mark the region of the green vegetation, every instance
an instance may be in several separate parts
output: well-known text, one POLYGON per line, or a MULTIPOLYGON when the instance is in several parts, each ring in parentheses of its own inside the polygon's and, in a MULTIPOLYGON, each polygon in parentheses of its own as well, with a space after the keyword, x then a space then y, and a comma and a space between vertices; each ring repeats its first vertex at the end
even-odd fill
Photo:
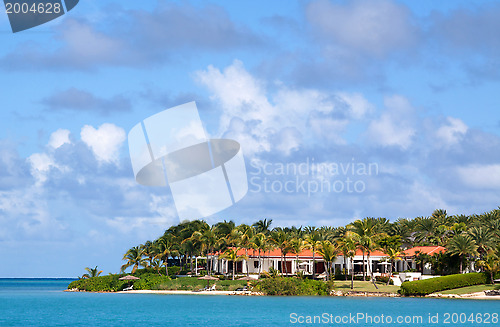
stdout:
POLYGON ((72 282, 68 285, 68 289, 77 289, 81 291, 96 292, 111 292, 120 291, 128 285, 128 281, 120 281, 119 279, 120 275, 110 275, 106 276, 93 277, 86 279, 80 279, 72 282))
MULTIPOLYGON (((313 263, 322 258, 327 280, 335 279, 342 274, 342 279, 350 282, 350 290, 360 286, 355 280, 371 281, 372 290, 380 288, 381 283, 376 283, 367 266, 373 251, 382 251, 387 254, 388 271, 392 272, 396 261, 402 258, 404 250, 416 246, 440 245, 446 247, 448 251, 431 255, 417 253, 415 260, 420 271, 428 264, 432 265, 433 274, 448 275, 473 269, 488 273, 489 281, 493 282, 495 273, 500 272, 500 208, 482 214, 449 216, 444 209, 435 210, 429 217, 401 218, 392 222, 385 218, 369 217, 357 220, 345 226, 334 227, 330 226, 282 227, 271 228, 272 219, 260 220, 251 225, 243 224, 237 225, 232 221, 223 221, 210 225, 203 220, 185 221, 167 229, 157 238, 132 247, 123 254, 122 273, 130 268, 133 274, 146 270, 152 275, 134 285, 134 289, 145 288, 186 287, 197 287, 197 283, 176 281, 174 276, 198 273, 212 275, 214 253, 229 260, 229 273, 233 279, 237 272, 233 267, 245 265, 248 272, 248 253, 252 250, 258 253, 259 261, 255 267, 260 275, 274 276, 291 273, 287 254, 295 254, 296 259, 301 250, 311 249, 313 263), (352 263, 356 251, 361 251, 363 258, 360 268, 362 276, 354 276, 354 270, 335 271, 333 263, 337 256, 343 255, 344 264, 352 263), (262 257, 274 249, 278 249, 281 255, 280 272, 262 271, 262 257), (197 261, 199 266, 195 268, 195 258, 200 256, 208 258, 197 261), (171 266, 174 259, 179 267, 171 266)), ((83 289, 115 290, 124 285, 109 277, 107 283, 93 277, 87 282, 78 281, 83 289)), ((425 282, 422 291, 406 285, 403 294, 423 294, 437 287, 442 289, 465 286, 459 283, 442 286, 427 286, 438 282, 425 282)), ((317 266, 313 264, 309 275, 300 270, 295 276, 301 278, 311 276, 315 279, 317 266)), ((288 286, 296 282, 287 280, 274 283, 285 293, 288 286)), ((97 268, 89 269, 88 276, 99 275, 97 268)))
POLYGON ((467 274, 458 274, 428 279, 424 280, 404 282, 401 286, 399 293, 406 296, 417 295, 425 295, 446 290, 482 284, 486 284, 489 279, 487 274, 483 273, 469 273, 467 274))
MULTIPOLYGON (((377 283, 378 289, 374 288, 372 283, 368 281, 354 281, 354 291, 364 292, 368 292, 377 293, 377 292, 384 293, 397 293, 399 289, 399 286, 390 285, 386 285, 386 283, 377 283)), ((353 290, 351 288, 351 280, 347 281, 343 280, 337 281, 336 279, 335 284, 335 291, 341 291, 345 293, 353 290)))
POLYGON ((494 286, 490 284, 485 284, 487 285, 477 285, 460 288, 442 291, 438 293, 445 294, 455 294, 459 295, 480 292, 488 290, 498 290, 500 289, 500 285, 494 286))
MULTIPOLYGON (((130 281, 125 280, 123 281, 118 279, 126 275, 123 274, 94 277, 86 279, 80 279, 69 284, 68 289, 77 289, 82 291, 97 292, 113 292, 120 291, 133 284, 133 290, 191 290, 193 291, 200 290, 207 286, 207 281, 192 277, 185 277, 173 279, 167 276, 158 275, 154 270, 148 269, 138 269, 134 275, 141 279, 130 281)), ((247 285, 247 281, 220 280, 216 281, 210 281, 211 286, 216 284, 216 290, 233 291, 247 285)))
MULTIPOLYGON (((207 281, 198 279, 193 277, 183 277, 181 278, 173 279, 166 282, 160 285, 155 289, 164 290, 190 290, 194 291, 201 290, 207 286, 207 281)), ((239 288, 242 288, 247 285, 247 281, 231 280, 220 280, 216 281, 210 281, 210 286, 216 284, 216 290, 223 291, 233 291, 239 288)))
POLYGON ((88 272, 85 274, 83 274, 81 278, 90 278, 99 276, 102 272, 102 270, 98 270, 97 266, 94 268, 87 267, 84 269, 88 272))
POLYGON ((334 286, 333 282, 325 282, 316 280, 287 277, 275 277, 273 278, 266 278, 262 279, 257 282, 254 282, 254 290, 264 293, 266 295, 299 295, 303 296, 312 295, 329 295, 334 286))
MULTIPOLYGON (((500 255, 489 254, 500 244, 500 208, 478 215, 448 215, 445 209, 437 209, 429 217, 401 218, 392 223, 386 218, 366 218, 357 220, 346 226, 336 227, 327 226, 317 227, 312 226, 300 227, 278 227, 271 229, 272 219, 266 219, 258 221, 252 225, 237 225, 232 221, 225 221, 210 225, 201 220, 185 221, 169 228, 158 238, 130 248, 124 255, 125 262, 122 271, 132 267, 132 272, 142 267, 149 267, 162 274, 173 276, 169 270, 169 259, 178 259, 183 270, 195 273, 194 258, 198 256, 209 257, 201 262, 208 274, 212 274, 211 254, 216 252, 225 256, 230 261, 230 268, 242 260, 252 248, 262 257, 268 250, 279 249, 281 256, 281 266, 284 274, 290 266, 284 263, 287 254, 297 254, 306 247, 313 251, 313 261, 323 257, 328 280, 334 274, 332 261, 338 253, 345 253, 345 263, 351 260, 356 250, 363 252, 362 276, 364 281, 369 279, 367 265, 372 253, 378 249, 388 254, 388 270, 392 272, 395 261, 400 259, 404 250, 415 246, 438 245, 446 247, 449 251, 429 256, 422 253, 417 255, 418 270, 422 270, 425 264, 430 263, 436 274, 447 275, 462 272, 471 267, 473 262, 482 263, 474 266, 484 271, 494 272, 500 268, 500 255), (242 256, 230 252, 240 248, 246 253, 242 256)), ((315 264, 311 275, 316 276, 315 264)), ((262 272, 260 262, 257 271, 262 272)), ((352 271, 345 272, 352 275, 352 271)))

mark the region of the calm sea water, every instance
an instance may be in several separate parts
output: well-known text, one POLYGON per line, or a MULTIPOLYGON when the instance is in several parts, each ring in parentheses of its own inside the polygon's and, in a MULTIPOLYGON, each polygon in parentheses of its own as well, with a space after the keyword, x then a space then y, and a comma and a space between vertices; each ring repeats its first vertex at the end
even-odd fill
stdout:
POLYGON ((0 279, 0 326, 219 326, 295 326, 299 325, 366 326, 500 326, 499 322, 493 318, 500 314, 500 300, 421 299, 407 298, 289 297, 200 296, 133 294, 103 294, 62 292, 72 280, 24 279, 0 279), (308 317, 313 324, 306 324, 308 317), (430 316, 434 320, 429 322, 430 316), (396 320, 403 319, 401 323, 396 320))

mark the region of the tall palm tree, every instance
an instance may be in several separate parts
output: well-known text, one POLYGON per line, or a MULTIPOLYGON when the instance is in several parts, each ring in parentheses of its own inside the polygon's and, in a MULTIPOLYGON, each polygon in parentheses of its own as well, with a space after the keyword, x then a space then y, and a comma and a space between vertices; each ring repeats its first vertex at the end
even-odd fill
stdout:
POLYGON ((485 257, 477 262, 477 265, 482 268, 487 272, 490 274, 490 280, 493 285, 495 284, 494 277, 494 275, 500 271, 500 245, 499 245, 494 249, 490 249, 485 257))
POLYGON ((393 269, 393 265, 395 261, 396 260, 400 260, 401 258, 401 253, 398 248, 393 247, 389 247, 385 249, 384 250, 385 254, 386 254, 390 264, 389 267, 389 277, 386 285, 389 285, 391 278, 393 269))
POLYGON ((318 252, 322 257, 324 261, 327 280, 330 280, 331 272, 333 263, 337 257, 339 253, 339 249, 337 245, 338 244, 333 244, 329 241, 328 240, 324 240, 320 242, 320 246, 318 248, 318 252))
POLYGON ((438 228, 436 221, 430 218, 422 217, 415 218, 416 224, 416 230, 417 242, 423 244, 429 245, 435 238, 436 229, 438 228))
POLYGON ((88 272, 87 273, 82 275, 82 278, 87 278, 98 277, 102 272, 102 270, 98 270, 97 265, 95 268, 91 268, 87 267, 84 269, 88 272))
POLYGON ((149 265, 151 265, 155 254, 154 253, 154 245, 152 241, 149 240, 144 243, 145 244, 140 245, 142 248, 142 252, 143 256, 147 257, 147 258, 149 265))
POLYGON ((379 224, 379 220, 372 218, 364 218, 363 220, 359 220, 359 219, 348 225, 350 232, 351 232, 357 235, 356 239, 359 247, 362 251, 363 261, 363 280, 366 281, 366 277, 365 254, 369 255, 368 256, 368 263, 369 261, 370 253, 376 249, 376 242, 383 237, 387 235, 383 230, 379 224))
POLYGON ((258 250, 258 273, 260 276, 262 265, 261 253, 266 251, 268 247, 266 235, 263 233, 259 233, 255 234, 251 243, 254 249, 258 250))
POLYGON ((307 233, 305 237, 305 241, 308 248, 312 250, 313 263, 312 268, 312 276, 314 280, 316 276, 315 261, 315 255, 316 251, 319 246, 322 239, 322 238, 319 232, 314 228, 306 227, 306 231, 307 233))
POLYGON ((166 234, 154 242, 155 255, 154 258, 161 260, 165 268, 165 272, 168 277, 168 258, 172 256, 177 254, 177 250, 175 248, 176 244, 174 242, 174 238, 171 234, 166 234))
POLYGON ((236 262, 243 260, 245 260, 248 258, 244 255, 238 255, 238 252, 239 248, 228 248, 220 257, 223 259, 227 259, 227 260, 232 262, 233 263, 232 276, 232 280, 234 280, 235 276, 236 266, 236 262))
POLYGON ((473 255, 478 255, 477 251, 478 247, 472 237, 466 234, 464 235, 460 234, 453 237, 448 243, 448 252, 453 255, 454 254, 460 256, 460 273, 463 273, 463 262, 464 258, 473 255))
POLYGON ((203 253, 207 256, 207 274, 211 276, 211 269, 213 265, 213 255, 218 244, 219 240, 217 232, 217 228, 214 224, 214 226, 207 226, 204 230, 194 232, 192 237, 200 242, 203 253), (212 254, 212 259, 209 264, 208 258, 210 253, 212 254))
POLYGON ((286 263, 286 254, 290 252, 290 243, 289 245, 290 239, 289 234, 286 233, 281 227, 277 227, 271 231, 270 238, 269 237, 270 242, 274 244, 278 248, 280 249, 281 257, 281 273, 287 274, 286 263))
POLYGON ((494 235, 491 231, 481 226, 482 227, 473 227, 467 232, 475 242, 478 247, 477 251, 481 257, 482 256, 487 253, 491 249, 492 249, 495 244, 495 240, 494 235))
POLYGON ((351 289, 353 289, 354 275, 354 259, 359 241, 356 239, 360 237, 356 234, 348 231, 344 237, 341 244, 342 244, 342 250, 343 256, 347 257, 350 261, 350 265, 351 267, 350 271, 351 277, 351 289))
POLYGON ((140 245, 135 247, 133 247, 127 251, 124 255, 122 260, 128 260, 125 264, 121 266, 121 271, 125 271, 128 267, 133 266, 132 273, 135 273, 139 266, 146 267, 148 266, 148 260, 143 257, 143 250, 140 245))
POLYGON ((295 267, 296 272, 299 271, 299 254, 306 248, 306 244, 303 239, 299 238, 293 238, 290 242, 290 252, 296 255, 296 269, 295 267))
MULTIPOLYGON (((245 256, 248 257, 248 249, 252 247, 252 239, 254 234, 253 232, 253 228, 245 224, 242 224, 238 226, 238 230, 239 230, 241 234, 240 235, 239 243, 241 247, 245 250, 245 256)), ((245 260, 246 271, 247 273, 247 278, 249 275, 249 271, 248 260, 245 260)))
POLYGON ((269 234, 270 230, 270 227, 272 223, 272 219, 266 220, 268 219, 262 219, 264 220, 260 220, 253 224, 252 226, 255 230, 255 233, 258 233, 269 234))

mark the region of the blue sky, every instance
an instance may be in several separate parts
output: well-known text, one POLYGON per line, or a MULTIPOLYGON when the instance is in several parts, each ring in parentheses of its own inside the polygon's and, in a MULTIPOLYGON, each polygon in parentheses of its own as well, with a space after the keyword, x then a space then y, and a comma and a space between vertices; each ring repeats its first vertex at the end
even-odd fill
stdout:
POLYGON ((0 277, 71 277, 83 274, 84 267, 98 265, 105 273, 118 271, 123 253, 132 246, 157 237, 179 220, 169 189, 148 188, 135 183, 128 153, 127 132, 139 121, 169 107, 196 100, 206 131, 214 138, 226 137, 237 140, 243 147, 249 178, 255 178, 246 197, 232 207, 205 219, 211 223, 225 219, 247 224, 263 218, 273 219, 273 225, 344 225, 355 219, 370 216, 390 218, 428 216, 437 208, 446 209, 450 215, 479 213, 497 208, 500 188, 500 100, 498 96, 500 76, 500 3, 496 1, 359 1, 135 1, 81 0, 77 7, 59 19, 30 30, 12 35, 6 15, 0 15, 0 75, 1 81, 0 184, 0 277), (313 174, 267 174, 256 167, 278 168, 282 165, 299 165, 307 162, 331 166, 375 164, 378 169, 370 174, 356 172, 313 174), (313 192, 278 190, 285 183, 311 183, 313 192), (316 191, 313 186, 336 182, 345 189, 316 191), (347 179, 358 184, 358 191, 347 192, 347 179), (268 192, 263 191, 265 178, 276 187, 268 192))

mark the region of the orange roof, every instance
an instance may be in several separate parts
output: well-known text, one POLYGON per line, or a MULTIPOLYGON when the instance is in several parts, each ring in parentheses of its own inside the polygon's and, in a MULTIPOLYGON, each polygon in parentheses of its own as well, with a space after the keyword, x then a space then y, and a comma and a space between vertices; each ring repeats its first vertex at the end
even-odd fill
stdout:
POLYGON ((429 255, 434 255, 434 254, 447 251, 447 249, 441 246, 419 246, 409 249, 405 250, 404 253, 405 256, 410 257, 415 256, 417 252, 423 253, 429 255))
MULTIPOLYGON (((281 257, 281 253, 280 249, 275 249, 265 252, 261 251, 261 257, 274 257, 279 258, 281 257)), ((313 251, 309 249, 305 249, 299 253, 299 258, 303 259, 308 258, 312 259, 313 255, 313 251)), ((248 249, 246 253, 249 257, 258 257, 259 254, 257 250, 248 249)), ((369 256, 386 256, 386 254, 381 251, 372 251, 369 256)), ((245 249, 239 249, 237 253, 238 256, 245 255, 245 249)), ((296 258, 296 254, 292 253, 287 253, 286 256, 288 258, 296 258)), ((356 256, 362 256, 362 252, 359 248, 356 252, 356 256)), ((317 251, 314 256, 317 258, 321 258, 321 256, 317 251)), ((365 257, 367 254, 365 251, 365 257)))

